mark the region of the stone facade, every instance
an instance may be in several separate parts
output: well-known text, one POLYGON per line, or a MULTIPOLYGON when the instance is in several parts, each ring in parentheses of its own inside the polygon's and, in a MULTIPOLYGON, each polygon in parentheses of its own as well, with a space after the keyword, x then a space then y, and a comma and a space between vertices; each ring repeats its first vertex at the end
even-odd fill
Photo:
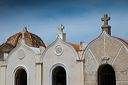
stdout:
MULTIPOLYGON (((8 41, 0 46, 0 54, 2 54, 0 57, 0 85, 101 85, 106 82, 102 80, 99 79, 106 77, 105 75, 108 77, 112 77, 111 80, 107 79, 106 78, 107 83, 109 81, 111 82, 107 85, 127 85, 128 83, 128 43, 125 41, 119 38, 111 36, 111 28, 108 24, 108 20, 110 20, 110 18, 106 15, 101 19, 105 22, 104 23, 102 27, 102 33, 95 39, 88 44, 83 42, 80 43, 80 45, 73 44, 66 41, 66 33, 64 33, 64 27, 65 26, 61 25, 60 30, 56 39, 54 42, 47 46, 46 46, 40 38, 34 34, 30 33, 27 31, 25 31, 26 29, 22 32, 18 34, 14 35, 16 37, 11 37, 11 41, 12 42, 8 41), (11 44, 11 42, 14 47, 10 49, 9 49, 11 44), (108 74, 104 74, 104 72, 110 72, 109 76, 108 74), (9 51, 5 51, 6 47, 9 51), (36 38, 37 42, 36 44, 35 40, 36 38), (8 48, 7 46, 9 43, 8 48)), ((103 84, 106 85, 108 84, 103 84)))

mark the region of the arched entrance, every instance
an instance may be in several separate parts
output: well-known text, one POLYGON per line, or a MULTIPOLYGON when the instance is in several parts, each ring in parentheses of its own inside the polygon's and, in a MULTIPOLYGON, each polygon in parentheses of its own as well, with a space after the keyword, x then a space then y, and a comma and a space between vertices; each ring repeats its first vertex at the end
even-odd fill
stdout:
POLYGON ((66 85, 66 72, 64 68, 60 66, 57 66, 54 70, 53 68, 52 75, 52 85, 66 85))
POLYGON ((108 64, 104 64, 100 66, 98 70, 98 85, 116 85, 115 74, 115 72, 112 66, 108 64))
POLYGON ((27 74, 25 70, 23 69, 18 69, 15 74, 15 85, 27 85, 27 74))

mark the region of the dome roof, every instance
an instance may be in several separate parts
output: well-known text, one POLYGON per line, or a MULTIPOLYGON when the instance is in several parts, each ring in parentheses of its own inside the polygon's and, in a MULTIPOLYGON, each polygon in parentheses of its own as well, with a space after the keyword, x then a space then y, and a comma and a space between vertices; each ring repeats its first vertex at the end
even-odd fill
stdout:
POLYGON ((4 56, 3 58, 4 54, 4 53, 8 53, 15 47, 7 43, 2 43, 4 44, 0 45, 0 60, 3 60, 4 56))
POLYGON ((0 53, 3 52, 7 53, 11 51, 14 47, 13 45, 6 43, 2 43, 4 44, 0 45, 0 53))
POLYGON ((46 47, 44 43, 41 38, 34 34, 27 31, 27 30, 26 26, 23 30, 23 32, 20 32, 15 34, 7 39, 6 43, 7 43, 15 47, 20 39, 23 37, 21 36, 24 36, 25 42, 28 46, 34 47, 38 47, 42 46, 46 48, 46 47))
POLYGON ((21 38, 24 38, 25 42, 25 44, 31 47, 37 47, 37 48, 41 46, 45 47, 46 48, 45 44, 44 43, 41 38, 34 34, 27 31, 27 28, 25 27, 22 32, 17 33, 8 38, 6 42, 1 45, 0 46, 0 60, 3 60, 4 53, 8 53, 14 48, 15 48, 21 38))

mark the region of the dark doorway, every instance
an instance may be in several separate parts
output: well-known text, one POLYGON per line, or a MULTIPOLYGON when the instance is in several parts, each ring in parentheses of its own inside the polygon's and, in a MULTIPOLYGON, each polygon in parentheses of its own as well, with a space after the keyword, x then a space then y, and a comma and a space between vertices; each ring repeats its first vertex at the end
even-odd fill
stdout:
POLYGON ((52 85, 66 85, 66 72, 64 68, 60 66, 56 67, 52 72, 52 85))
POLYGON ((115 72, 112 66, 108 64, 104 64, 100 66, 98 70, 98 85, 116 85, 115 74, 115 72))
POLYGON ((21 69, 17 70, 17 71, 15 75, 15 85, 27 85, 27 74, 25 70, 24 69, 21 69))

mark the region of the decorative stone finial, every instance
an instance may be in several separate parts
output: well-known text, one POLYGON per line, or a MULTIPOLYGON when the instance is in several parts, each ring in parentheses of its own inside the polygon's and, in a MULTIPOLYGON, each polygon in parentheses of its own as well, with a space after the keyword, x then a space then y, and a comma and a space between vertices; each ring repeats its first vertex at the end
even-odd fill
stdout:
POLYGON ((24 27, 21 32, 22 36, 21 34, 21 38, 19 42, 19 43, 24 44, 25 44, 25 33, 28 32, 27 29, 27 27, 24 27))
POLYGON ((64 29, 65 28, 63 24, 62 23, 58 29, 58 31, 59 29, 62 34, 64 29))
POLYGON ((24 38, 25 31, 26 33, 27 31, 27 27, 24 27, 21 33, 22 33, 22 38, 24 38))
POLYGON ((107 14, 106 14, 101 18, 102 22, 103 20, 102 31, 106 31, 110 36, 111 34, 111 26, 109 26, 108 21, 110 20, 110 16, 109 18, 107 14))

